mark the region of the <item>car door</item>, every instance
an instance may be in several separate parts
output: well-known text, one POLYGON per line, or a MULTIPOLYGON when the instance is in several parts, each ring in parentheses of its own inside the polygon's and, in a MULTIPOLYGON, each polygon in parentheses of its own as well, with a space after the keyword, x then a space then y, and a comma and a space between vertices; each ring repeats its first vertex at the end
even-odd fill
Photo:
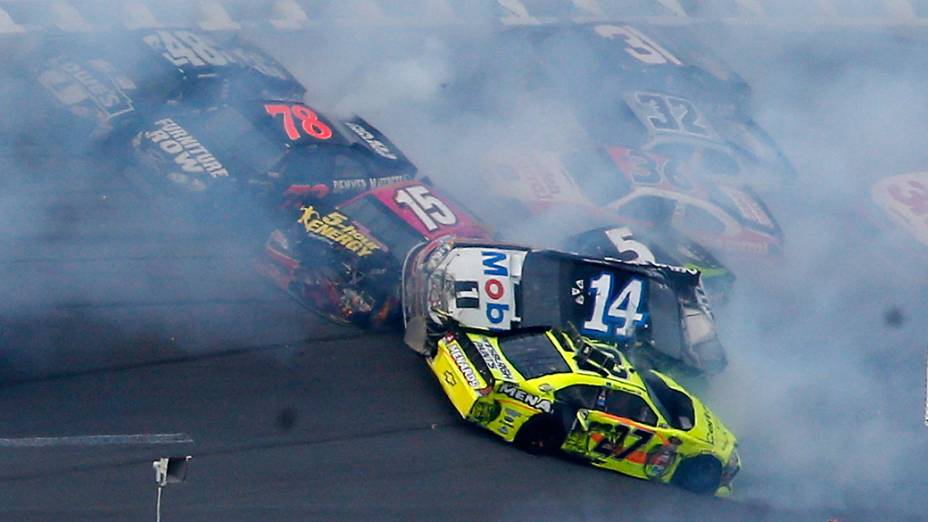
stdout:
POLYGON ((564 450, 581 455, 591 460, 594 465, 646 479, 645 468, 649 453, 656 447, 663 445, 663 438, 657 431, 658 416, 647 402, 638 395, 615 389, 600 388, 595 404, 589 409, 580 408, 577 413, 577 419, 565 445, 564 450))

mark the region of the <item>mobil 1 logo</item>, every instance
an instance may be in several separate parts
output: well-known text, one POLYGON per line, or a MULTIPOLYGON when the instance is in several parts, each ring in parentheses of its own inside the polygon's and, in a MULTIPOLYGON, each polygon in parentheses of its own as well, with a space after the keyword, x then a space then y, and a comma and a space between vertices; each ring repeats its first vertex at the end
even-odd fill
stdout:
POLYGON ((509 265, 509 254, 503 252, 486 250, 481 252, 482 262, 482 271, 485 278, 483 285, 482 293, 485 299, 485 315, 491 325, 506 325, 505 321, 511 317, 510 303, 511 298, 508 294, 512 292, 509 265))

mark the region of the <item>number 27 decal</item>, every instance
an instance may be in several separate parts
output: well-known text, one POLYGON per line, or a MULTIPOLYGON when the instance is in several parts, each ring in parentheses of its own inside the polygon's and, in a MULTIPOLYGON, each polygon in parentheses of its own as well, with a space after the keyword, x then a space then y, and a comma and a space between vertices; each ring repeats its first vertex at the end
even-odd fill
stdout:
POLYGON ((609 334, 614 327, 616 336, 625 337, 631 336, 636 327, 646 321, 646 315, 641 310, 644 303, 645 282, 640 279, 631 279, 621 291, 613 295, 614 277, 612 273, 603 273, 590 280, 588 292, 594 297, 592 316, 582 324, 585 333, 592 333, 609 334))
POLYGON ((637 429, 632 429, 625 425, 619 423, 615 428, 619 438, 614 442, 608 438, 603 438, 592 451, 619 460, 623 460, 643 446, 653 438, 654 434, 648 431, 637 429), (625 439, 630 434, 638 439, 626 448, 624 446, 625 439))
POLYGON ((314 111, 304 105, 298 104, 264 104, 265 112, 274 117, 283 116, 283 126, 286 134, 291 141, 296 141, 305 135, 321 140, 326 140, 332 137, 332 129, 322 121, 314 111), (295 120, 299 120, 302 133, 297 127, 295 120))

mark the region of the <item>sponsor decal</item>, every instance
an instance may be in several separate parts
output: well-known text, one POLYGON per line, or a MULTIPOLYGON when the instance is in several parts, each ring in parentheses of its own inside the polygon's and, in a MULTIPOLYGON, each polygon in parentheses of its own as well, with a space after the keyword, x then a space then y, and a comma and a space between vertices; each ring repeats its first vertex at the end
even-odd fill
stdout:
POLYGON ((454 387, 457 383, 456 379, 453 374, 452 372, 446 370, 443 374, 444 381, 448 384, 454 387))
POLYGON ((184 172, 193 173, 208 173, 210 177, 226 177, 230 174, 217 159, 194 137, 183 128, 171 119, 163 119, 155 123, 159 128, 144 132, 144 137, 160 147, 160 149, 174 158, 174 162, 181 167, 184 172))
POLYGON ((109 63, 98 59, 86 61, 91 70, 73 61, 57 61, 52 68, 39 75, 38 81, 51 92, 64 105, 73 105, 78 104, 89 98, 109 118, 134 110, 131 100, 122 89, 135 89, 135 84, 127 78, 121 77, 109 63))
POLYGON ((506 285, 503 281, 508 282, 509 273, 508 264, 508 254, 496 251, 481 251, 482 258, 483 274, 489 276, 497 276, 487 278, 484 283, 483 292, 487 299, 485 315, 491 324, 496 325, 503 323, 509 313, 510 307, 506 298, 506 285))
POLYGON ((408 177, 404 175, 395 175, 391 176, 350 179, 341 179, 333 180, 333 190, 336 193, 353 192, 362 192, 370 189, 371 190, 384 186, 405 181, 408 177))
POLYGON ((522 416, 522 413, 521 413, 516 410, 507 407, 504 411, 506 416, 514 418, 518 418, 522 416))
POLYGON ((504 434, 508 434, 509 430, 510 429, 506 426, 500 426, 498 429, 499 433, 504 434))
MULTIPOLYGON (((479 284, 475 281, 454 281, 454 288, 455 304, 458 309, 467 308, 475 309, 479 308, 479 284)), ((440 284, 441 280, 436 278, 436 282, 440 284)))
POLYGON ((706 422, 706 439, 709 444, 715 444, 715 430, 714 425, 713 416, 708 410, 704 410, 706 422))
POLYGON ((375 153, 387 159, 396 160, 398 159, 384 143, 376 138, 373 133, 357 123, 349 122, 345 122, 345 125, 367 143, 375 153))
POLYGON ((751 221, 768 228, 773 228, 774 224, 768 215, 760 205, 749 195, 743 192, 725 187, 720 188, 734 203, 743 217, 751 221))
POLYGON ((360 257, 365 257, 380 249, 380 245, 350 222, 347 216, 337 211, 333 211, 323 216, 311 206, 301 207, 303 213, 297 222, 304 226, 305 231, 309 234, 324 238, 342 246, 346 249, 360 257))
POLYGON ((336 193, 340 193, 354 191, 361 192, 367 190, 367 180, 363 179, 338 179, 333 181, 333 191, 336 193))
POLYGON ((574 281, 574 285, 571 289, 571 295, 574 299, 575 303, 579 305, 583 305, 585 301, 585 296, 584 298, 585 290, 585 279, 578 279, 574 281))
POLYGON ((480 384, 476 376, 476 372, 469 362, 458 344, 456 342, 447 345, 448 351, 455 363, 461 371, 470 386, 475 389, 480 389, 480 384))
POLYGON ((368 180, 370 188, 373 189, 397 183, 404 181, 409 178, 405 175, 394 175, 392 176, 386 176, 378 178, 369 178, 368 180))
POLYGON ((553 200, 562 194, 562 190, 553 172, 549 169, 541 168, 536 172, 524 174, 522 177, 527 180, 530 190, 538 200, 553 200))
POLYGON ((504 383, 500 387, 499 392, 527 405, 547 413, 551 413, 552 409, 552 402, 548 399, 543 398, 527 392, 512 384, 504 383))
POLYGON ((498 352, 493 347, 491 343, 485 338, 481 338, 474 343, 479 353, 489 368, 496 369, 500 372, 504 379, 514 380, 513 374, 498 352))

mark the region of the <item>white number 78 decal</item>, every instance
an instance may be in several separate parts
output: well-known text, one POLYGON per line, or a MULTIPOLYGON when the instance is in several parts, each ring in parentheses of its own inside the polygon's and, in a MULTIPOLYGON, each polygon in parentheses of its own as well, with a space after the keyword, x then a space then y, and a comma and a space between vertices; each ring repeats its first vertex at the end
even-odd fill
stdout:
POLYGON ((633 333, 637 323, 644 322, 644 314, 639 311, 642 301, 642 293, 645 285, 641 279, 631 279, 618 295, 612 297, 612 289, 614 281, 613 274, 603 273, 591 280, 588 292, 594 295, 593 313, 589 320, 583 322, 583 329, 588 331, 609 334, 611 327, 615 325, 615 335, 622 337, 628 337, 633 333))
POLYGON ((397 190, 394 196, 394 201, 398 204, 408 207, 416 216, 429 232, 438 229, 440 225, 449 226, 457 223, 456 216, 444 202, 430 193, 427 187, 419 185, 397 190))

